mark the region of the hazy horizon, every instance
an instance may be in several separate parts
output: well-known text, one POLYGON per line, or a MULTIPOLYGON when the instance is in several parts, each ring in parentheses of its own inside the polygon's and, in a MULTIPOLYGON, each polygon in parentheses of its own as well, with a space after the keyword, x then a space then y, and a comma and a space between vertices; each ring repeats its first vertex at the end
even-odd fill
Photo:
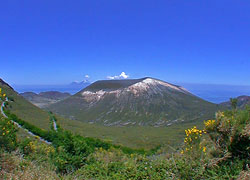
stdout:
MULTIPOLYGON (((208 101, 215 103, 219 103, 224 102, 229 100, 229 98, 234 98, 239 96, 246 95, 250 96, 250 86, 232 85, 207 84, 189 83, 179 83, 175 85, 179 85, 182 86, 195 95, 208 101)), ((62 85, 12 85, 15 90, 20 93, 27 92, 33 92, 38 93, 48 91, 52 91, 67 92, 73 95, 83 89, 86 86, 70 86, 70 83, 62 85)))

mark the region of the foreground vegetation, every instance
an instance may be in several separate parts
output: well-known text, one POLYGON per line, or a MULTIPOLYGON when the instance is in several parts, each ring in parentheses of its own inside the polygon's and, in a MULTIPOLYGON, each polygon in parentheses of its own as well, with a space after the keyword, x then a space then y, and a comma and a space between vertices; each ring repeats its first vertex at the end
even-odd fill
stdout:
MULTIPOLYGON (((125 179, 211 179, 250 179, 250 107, 243 110, 238 110, 234 107, 231 111, 219 112, 216 115, 216 119, 210 120, 204 122, 204 129, 200 129, 195 126, 185 131, 186 136, 182 146, 171 153, 162 152, 162 149, 155 149, 152 151, 136 150, 111 144, 111 143, 92 138, 86 138, 79 135, 75 135, 60 128, 56 131, 52 128, 48 131, 40 129, 36 127, 26 125, 25 127, 37 132, 37 134, 45 137, 52 142, 52 146, 42 143, 35 139, 29 138, 17 140, 16 133, 17 129, 13 123, 8 119, 1 117, 0 124, 0 176, 4 179, 125 179)), ((16 118, 16 121, 22 122, 23 121, 16 116, 9 114, 12 118, 16 118)))

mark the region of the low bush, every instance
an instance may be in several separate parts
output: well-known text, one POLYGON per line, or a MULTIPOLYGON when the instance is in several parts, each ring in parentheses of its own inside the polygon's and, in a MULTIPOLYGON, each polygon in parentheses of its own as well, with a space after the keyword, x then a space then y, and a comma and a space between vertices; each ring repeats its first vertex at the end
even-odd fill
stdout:
POLYGON ((16 149, 17 145, 17 139, 16 135, 17 129, 13 123, 9 120, 5 118, 1 117, 0 118, 0 148, 4 150, 11 151, 15 149, 16 149))
POLYGON ((5 100, 6 96, 6 94, 2 92, 2 89, 0 87, 0 98, 3 102, 5 100))
POLYGON ((218 151, 223 155, 224 155, 229 152, 233 159, 234 158, 239 158, 243 159, 248 158, 250 157, 250 108, 248 107, 247 106, 245 110, 218 112, 216 115, 216 120, 211 121, 211 123, 207 122, 206 126, 206 130, 208 133, 211 139, 214 143, 216 146, 217 151, 218 151))

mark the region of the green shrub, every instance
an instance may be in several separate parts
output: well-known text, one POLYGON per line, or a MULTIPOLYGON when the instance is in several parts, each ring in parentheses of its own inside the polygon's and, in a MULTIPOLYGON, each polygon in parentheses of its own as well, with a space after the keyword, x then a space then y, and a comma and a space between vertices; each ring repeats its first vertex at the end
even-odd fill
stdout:
POLYGON ((28 138, 26 138, 20 142, 19 145, 19 149, 22 154, 27 155, 28 155, 33 152, 33 147, 32 140, 28 138))
POLYGON ((222 112, 218 112, 216 115, 216 120, 213 121, 213 125, 206 125, 206 129, 211 139, 214 143, 215 144, 217 149, 223 153, 221 154, 229 153, 231 154, 233 158, 242 158, 242 159, 250 157, 250 108, 246 108, 245 110, 237 110, 222 112))
POLYGON ((17 140, 16 135, 17 129, 13 123, 9 120, 5 118, 1 117, 0 122, 0 148, 5 150, 10 151, 14 150, 17 146, 17 140))
POLYGON ((81 136, 76 136, 71 133, 68 131, 64 131, 60 130, 59 132, 55 134, 53 141, 53 146, 55 147, 55 151, 52 155, 51 157, 54 164, 57 168, 57 172, 64 173, 71 172, 85 165, 86 159, 89 154, 93 152, 93 149, 84 141, 83 141, 81 136))
POLYGON ((223 161, 219 163, 212 167, 206 169, 206 170, 203 176, 205 180, 206 179, 237 179, 244 168, 245 168, 246 164, 245 164, 246 162, 239 159, 233 159, 235 160, 230 159, 232 160, 223 161))
POLYGON ((6 94, 2 92, 2 88, 0 88, 0 100, 4 101, 6 97, 6 94))

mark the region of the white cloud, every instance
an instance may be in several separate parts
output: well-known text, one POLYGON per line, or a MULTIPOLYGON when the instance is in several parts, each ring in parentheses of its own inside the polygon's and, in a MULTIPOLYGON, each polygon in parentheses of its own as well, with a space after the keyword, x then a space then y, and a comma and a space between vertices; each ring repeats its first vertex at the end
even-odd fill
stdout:
POLYGON ((120 78, 121 77, 125 79, 126 79, 130 76, 125 74, 127 73, 123 72, 120 74, 120 78))
POLYGON ((123 72, 119 75, 115 76, 107 76, 107 78, 112 80, 117 79, 125 79, 129 78, 129 74, 128 76, 125 72, 123 72))
POLYGON ((90 76, 89 75, 85 75, 85 78, 90 78, 90 76))
POLYGON ((116 78, 116 76, 107 76, 107 79, 111 79, 111 80, 116 78))

